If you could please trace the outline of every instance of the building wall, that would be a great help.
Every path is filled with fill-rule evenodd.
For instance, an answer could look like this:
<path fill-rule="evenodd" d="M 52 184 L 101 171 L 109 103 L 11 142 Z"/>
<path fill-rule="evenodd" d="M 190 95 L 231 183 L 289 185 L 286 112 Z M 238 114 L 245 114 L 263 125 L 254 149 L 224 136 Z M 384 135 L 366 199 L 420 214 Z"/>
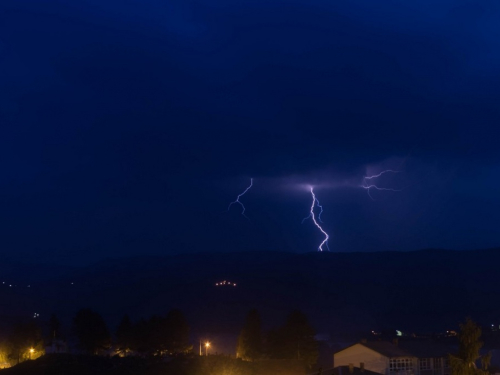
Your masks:
<path fill-rule="evenodd" d="M 416 375 L 451 375 L 451 370 L 447 363 L 446 358 L 442 357 L 436 357 L 434 358 L 421 358 L 418 360 L 418 364 L 417 368 Z"/>
<path fill-rule="evenodd" d="M 345 366 L 352 364 L 356 367 L 360 367 L 360 363 L 363 362 L 365 369 L 385 375 L 387 374 L 389 363 L 389 359 L 381 354 L 370 349 L 360 344 L 356 344 L 334 354 L 334 367 Z"/>
<path fill-rule="evenodd" d="M 388 375 L 418 375 L 418 359 L 415 357 L 396 357 L 389 359 L 389 364 Z"/>
<path fill-rule="evenodd" d="M 68 353 L 67 343 L 61 340 L 53 340 L 50 344 L 45 347 L 45 354 L 62 353 Z"/>

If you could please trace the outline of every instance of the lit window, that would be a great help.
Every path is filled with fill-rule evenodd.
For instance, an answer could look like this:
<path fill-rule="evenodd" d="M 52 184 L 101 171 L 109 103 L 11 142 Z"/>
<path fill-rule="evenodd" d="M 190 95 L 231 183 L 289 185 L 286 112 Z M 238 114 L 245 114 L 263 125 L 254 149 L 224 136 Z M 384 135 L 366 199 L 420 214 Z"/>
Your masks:
<path fill-rule="evenodd" d="M 413 363 L 411 358 L 396 358 L 394 359 L 390 359 L 389 364 L 389 366 L 390 372 L 394 373 L 403 372 L 412 372 L 413 370 Z"/>
<path fill-rule="evenodd" d="M 431 370 L 431 359 L 429 358 L 421 358 L 420 361 L 420 371 Z"/>

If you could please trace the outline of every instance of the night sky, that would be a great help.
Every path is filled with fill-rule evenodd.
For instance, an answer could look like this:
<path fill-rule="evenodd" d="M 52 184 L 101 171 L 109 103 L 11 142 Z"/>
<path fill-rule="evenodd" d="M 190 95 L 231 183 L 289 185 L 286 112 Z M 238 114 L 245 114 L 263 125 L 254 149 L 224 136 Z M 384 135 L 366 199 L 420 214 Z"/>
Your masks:
<path fill-rule="evenodd" d="M 94 0 L 48 1 L 2 0 L 0 6 L 0 145 L 1 168 L 0 256 L 8 259 L 82 264 L 108 257 L 214 251 L 278 250 L 301 253 L 316 250 L 323 237 L 310 220 L 301 223 L 311 206 L 310 184 L 324 208 L 322 226 L 330 235 L 330 250 L 340 252 L 396 250 L 405 251 L 425 248 L 474 249 L 500 246 L 500 153 L 498 145 L 500 133 L 500 3 L 496 0 L 341 1 L 307 0 L 171 0 Z M 372 199 L 362 187 L 364 177 L 388 169 L 400 171 L 383 175 L 375 182 L 382 187 L 401 191 L 371 191 Z M 251 177 L 254 185 L 241 200 L 246 204 L 247 221 L 236 204 L 227 212 L 228 204 L 249 185 Z"/>

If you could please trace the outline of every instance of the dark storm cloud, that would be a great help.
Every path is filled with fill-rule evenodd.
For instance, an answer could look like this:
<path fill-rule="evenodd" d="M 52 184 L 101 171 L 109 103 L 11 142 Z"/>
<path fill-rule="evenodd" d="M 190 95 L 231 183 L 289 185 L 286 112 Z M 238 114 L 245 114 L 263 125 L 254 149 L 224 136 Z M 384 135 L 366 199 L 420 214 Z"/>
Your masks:
<path fill-rule="evenodd" d="M 287 223 L 276 225 L 287 206 L 262 211 L 262 223 L 247 232 L 223 237 L 232 223 L 210 224 L 195 238 L 178 222 L 203 223 L 245 182 L 240 176 L 260 177 L 263 186 L 310 184 L 338 187 L 343 180 L 354 186 L 367 172 L 387 167 L 387 160 L 411 161 L 399 163 L 418 193 L 409 190 L 410 202 L 395 198 L 399 205 L 398 219 L 432 203 L 436 222 L 452 215 L 443 201 L 461 202 L 463 197 L 499 181 L 489 172 L 500 163 L 497 152 L 499 79 L 498 19 L 500 8 L 496 2 L 436 1 L 370 3 L 363 1 L 340 3 L 325 1 L 128 1 L 104 1 L 50 2 L 6 0 L 0 5 L 1 73 L 0 113 L 3 130 L 0 154 L 4 162 L 2 191 L 8 197 L 3 220 L 19 215 L 14 232 L 33 230 L 49 210 L 55 216 L 34 232 L 42 247 L 76 247 L 74 238 L 88 246 L 97 243 L 112 247 L 120 241 L 171 243 L 192 248 L 219 247 L 303 249 L 306 241 L 288 236 Z M 379 228 L 365 224 L 367 236 L 375 239 L 372 249 L 429 246 L 459 247 L 464 241 L 444 240 L 437 234 L 427 235 L 425 219 L 415 218 L 415 228 L 399 227 L 402 239 L 387 243 Z M 465 215 L 475 215 L 481 206 L 487 228 L 494 215 L 481 205 L 470 204 Z M 11 247 L 30 247 L 30 241 L 10 235 Z M 357 249 L 367 246 L 346 237 L 342 249 Z M 358 220 L 371 222 L 369 212 L 360 208 Z M 341 233 L 353 233 L 354 217 L 350 228 L 338 228 Z M 489 232 L 483 246 L 497 241 Z M 149 219 L 135 220 L 143 214 Z"/>
<path fill-rule="evenodd" d="M 127 6 L 112 2 L 88 2 L 71 5 L 38 6 L 38 11 L 14 10 L 5 12 L 7 36 L 18 55 L 31 60 L 25 70 L 41 70 L 60 84 L 56 89 L 49 85 L 44 102 L 37 96 L 23 100 L 36 108 L 40 117 L 52 117 L 64 104 L 66 115 L 58 113 L 52 128 L 72 117 L 84 104 L 88 138 L 99 138 L 96 129 L 104 128 L 134 140 L 149 127 L 160 133 L 174 155 L 184 148 L 188 156 L 180 169 L 189 167 L 217 173 L 220 163 L 225 163 L 224 173 L 250 172 L 254 174 L 292 173 L 299 169 L 305 171 L 328 163 L 347 164 L 347 168 L 396 154 L 402 156 L 411 151 L 460 154 L 471 149 L 475 156 L 491 157 L 497 146 L 486 136 L 500 118 L 493 97 L 498 96 L 498 77 L 486 60 L 499 61 L 493 54 L 497 44 L 487 33 L 496 28 L 492 14 L 498 7 L 491 3 L 480 9 L 468 3 L 403 5 L 389 2 L 384 6 L 354 2 L 349 7 L 317 2 L 257 2 L 238 4 L 231 2 L 199 3 L 169 2 L 131 3 Z M 486 78 L 472 66 L 479 63 L 493 71 Z M 235 165 L 227 168 L 227 159 L 232 159 Z M 89 120 L 97 125 L 92 129 L 88 124 Z M 127 152 L 142 152 L 131 147 Z M 261 157 L 253 156 L 256 147 Z"/>

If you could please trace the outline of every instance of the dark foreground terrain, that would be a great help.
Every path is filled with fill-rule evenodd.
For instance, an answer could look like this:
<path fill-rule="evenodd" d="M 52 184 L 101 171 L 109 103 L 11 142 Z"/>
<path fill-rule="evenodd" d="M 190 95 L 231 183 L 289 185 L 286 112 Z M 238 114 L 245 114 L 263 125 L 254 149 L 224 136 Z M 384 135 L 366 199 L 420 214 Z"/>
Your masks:
<path fill-rule="evenodd" d="M 107 357 L 61 354 L 53 354 L 44 356 L 32 361 L 27 361 L 8 369 L 0 370 L 0 375 L 231 375 L 235 374 L 242 375 L 304 375 L 306 371 L 301 363 L 296 361 L 264 361 L 251 363 L 223 356 L 216 356 L 200 357 L 196 356 L 177 358 L 167 361 L 130 357 L 123 358 L 117 357 Z"/>

